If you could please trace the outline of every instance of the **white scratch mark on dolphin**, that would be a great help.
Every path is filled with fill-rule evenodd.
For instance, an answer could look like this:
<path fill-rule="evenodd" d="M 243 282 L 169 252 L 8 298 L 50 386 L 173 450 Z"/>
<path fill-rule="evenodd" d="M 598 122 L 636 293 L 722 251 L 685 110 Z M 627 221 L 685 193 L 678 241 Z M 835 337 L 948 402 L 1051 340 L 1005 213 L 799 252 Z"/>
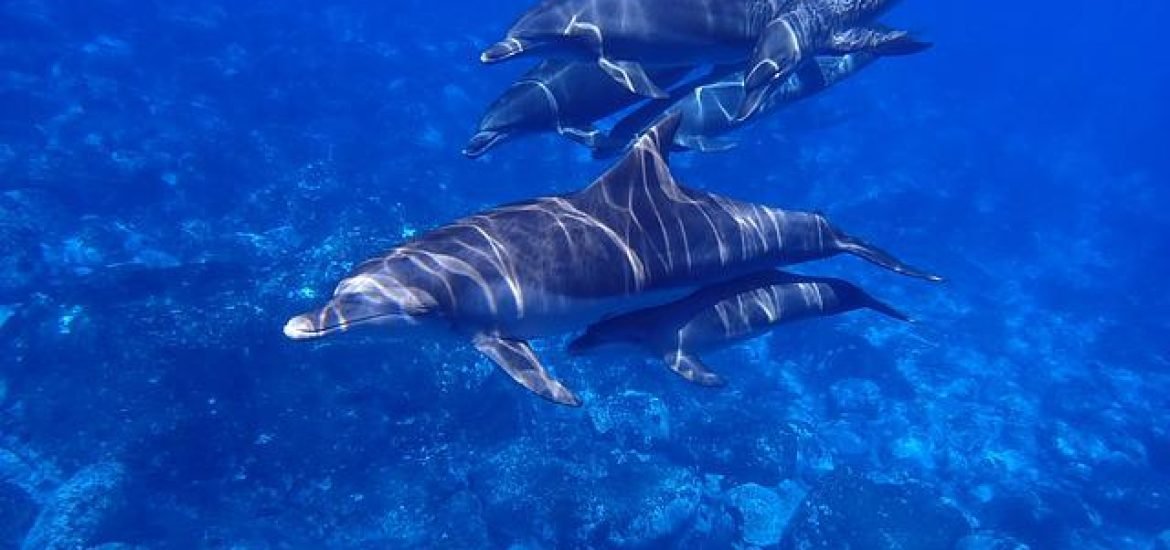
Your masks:
<path fill-rule="evenodd" d="M 421 249 L 410 249 L 409 252 L 419 254 L 434 262 L 439 267 L 453 274 L 467 277 L 480 287 L 488 304 L 489 309 L 492 315 L 496 315 L 498 311 L 497 301 L 491 286 L 477 269 L 464 260 L 451 255 L 432 252 Z"/>
<path fill-rule="evenodd" d="M 694 201 L 693 205 L 705 219 L 709 228 L 711 229 L 712 234 L 716 241 L 716 246 L 721 265 L 726 265 L 730 251 L 729 251 L 713 219 L 707 212 L 703 204 Z"/>
<path fill-rule="evenodd" d="M 414 254 L 404 256 L 410 263 L 426 273 L 432 276 L 440 282 L 445 289 L 450 299 L 452 305 L 452 309 L 458 309 L 458 301 L 453 288 L 447 278 L 437 270 L 432 268 Z"/>
<path fill-rule="evenodd" d="M 773 299 L 767 288 L 753 290 L 753 296 L 758 306 L 764 313 L 767 318 L 769 324 L 775 322 L 779 317 L 779 306 Z"/>
<path fill-rule="evenodd" d="M 599 230 L 612 241 L 624 255 L 633 275 L 636 290 L 641 290 L 646 281 L 646 273 L 644 265 L 641 259 L 633 249 L 610 227 L 588 214 L 578 209 L 565 199 L 560 197 L 552 197 L 547 200 L 557 207 L 574 220 Z"/>
<path fill-rule="evenodd" d="M 513 300 L 517 309 L 517 315 L 523 318 L 525 309 L 523 290 L 519 282 L 515 264 L 506 245 L 500 241 L 475 222 L 481 221 L 485 223 L 491 223 L 491 219 L 486 216 L 474 216 L 471 223 L 462 224 L 477 232 L 490 246 L 495 256 L 495 262 L 490 261 L 495 267 L 509 288 L 513 296 Z"/>
<path fill-rule="evenodd" d="M 666 261 L 664 264 L 668 271 L 674 270 L 674 261 L 670 235 L 668 234 L 663 217 L 651 192 L 648 180 L 644 178 L 642 187 L 651 208 L 658 223 L 665 249 Z"/>
<path fill-rule="evenodd" d="M 691 249 L 686 228 L 682 221 L 681 217 L 675 217 L 676 221 L 679 227 L 679 234 L 681 235 L 683 248 L 685 255 L 686 264 L 688 273 L 690 273 L 693 268 L 693 259 L 691 253 Z"/>
<path fill-rule="evenodd" d="M 776 247 L 778 251 L 783 250 L 784 242 L 781 226 L 781 222 L 783 219 L 783 212 L 765 206 L 763 209 L 768 218 L 771 222 L 773 226 L 776 238 Z"/>
<path fill-rule="evenodd" d="M 732 338 L 734 334 L 734 329 L 732 315 L 732 306 L 730 302 L 725 300 L 721 302 L 717 305 L 717 314 L 724 329 L 724 337 L 728 339 Z"/>

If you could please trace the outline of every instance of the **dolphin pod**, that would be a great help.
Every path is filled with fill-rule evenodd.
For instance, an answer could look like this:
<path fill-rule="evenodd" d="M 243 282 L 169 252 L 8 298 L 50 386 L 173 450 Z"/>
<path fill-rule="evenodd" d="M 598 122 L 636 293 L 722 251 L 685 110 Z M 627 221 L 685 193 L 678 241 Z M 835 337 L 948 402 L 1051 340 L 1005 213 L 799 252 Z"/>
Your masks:
<path fill-rule="evenodd" d="M 784 210 L 725 197 L 684 186 L 675 179 L 667 160 L 682 118 L 676 112 L 646 131 L 620 161 L 581 191 L 505 205 L 457 220 L 416 237 L 365 263 L 338 284 L 331 299 L 321 307 L 287 320 L 284 335 L 295 340 L 314 339 L 359 327 L 374 326 L 401 333 L 423 329 L 468 340 L 513 380 L 539 396 L 563 405 L 580 405 L 579 397 L 547 371 L 528 342 L 580 330 L 609 318 L 672 302 L 701 289 L 773 267 L 850 254 L 900 274 L 933 281 L 942 279 L 902 262 L 890 254 L 842 231 L 819 213 Z"/>
<path fill-rule="evenodd" d="M 774 89 L 818 57 L 857 54 L 891 56 L 915 54 L 931 47 L 906 31 L 887 28 L 875 22 L 877 18 L 895 4 L 895 0 L 544 0 L 520 16 L 502 39 L 481 52 L 481 62 L 492 63 L 529 56 L 593 64 L 600 79 L 608 77 L 633 94 L 656 99 L 670 98 L 670 82 L 659 76 L 664 67 L 737 67 L 743 94 L 731 111 L 735 120 L 742 121 L 760 110 Z"/>

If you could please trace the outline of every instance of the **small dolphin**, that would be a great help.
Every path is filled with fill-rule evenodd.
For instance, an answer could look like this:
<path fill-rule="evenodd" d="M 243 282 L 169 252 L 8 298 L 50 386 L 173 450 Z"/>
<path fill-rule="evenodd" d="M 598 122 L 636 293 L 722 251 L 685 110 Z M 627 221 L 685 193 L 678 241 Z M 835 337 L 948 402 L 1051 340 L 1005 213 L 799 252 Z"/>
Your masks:
<path fill-rule="evenodd" d="M 779 326 L 801 320 L 834 315 L 862 308 L 869 308 L 899 320 L 910 321 L 907 316 L 890 306 L 874 298 L 856 285 L 841 279 L 804 276 L 776 270 L 768 270 L 704 288 L 676 302 L 628 313 L 590 326 L 584 334 L 570 343 L 569 352 L 578 356 L 611 345 L 633 346 L 664 360 L 670 369 L 689 381 L 706 386 L 723 386 L 723 378 L 704 365 L 696 354 L 718 349 L 759 336 Z"/>
<path fill-rule="evenodd" d="M 600 132 L 594 128 L 593 123 L 643 99 L 616 83 L 596 64 L 561 60 L 545 60 L 521 77 L 493 102 L 481 119 L 477 132 L 471 139 L 462 153 L 475 159 L 506 139 L 529 133 L 554 132 L 590 147 L 595 145 Z M 665 85 L 675 84 L 690 71 L 688 67 L 663 68 L 651 73 L 654 78 Z"/>
<path fill-rule="evenodd" d="M 358 266 L 353 274 L 339 283 L 330 301 L 321 308 L 289 319 L 284 328 L 284 335 L 296 340 L 317 338 L 359 326 L 380 325 L 403 331 L 409 327 L 430 327 L 471 340 L 475 347 L 524 387 L 546 399 L 565 405 L 579 405 L 581 400 L 546 371 L 527 341 L 581 329 L 604 318 L 673 301 L 697 289 L 766 268 L 850 253 L 902 274 L 936 281 L 940 278 L 903 264 L 892 256 L 833 227 L 822 214 L 769 208 L 683 187 L 676 182 L 667 164 L 668 150 L 681 119 L 672 115 L 648 131 L 622 160 L 582 191 L 501 206 L 439 227 Z"/>
<path fill-rule="evenodd" d="M 687 66 L 744 62 L 769 21 L 790 10 L 797 0 L 545 0 L 521 16 L 508 31 L 504 39 L 486 49 L 480 56 L 483 63 L 494 63 L 533 53 L 548 58 L 586 60 L 594 62 L 621 85 L 636 94 L 662 99 L 668 95 L 643 66 Z"/>
<path fill-rule="evenodd" d="M 744 85 L 746 96 L 737 113 L 737 119 L 746 119 L 761 106 L 771 87 L 787 78 L 804 63 L 819 55 L 839 55 L 865 51 L 884 56 L 907 55 L 920 52 L 930 47 L 930 43 L 919 41 L 906 31 L 866 25 L 895 4 L 896 0 L 799 0 L 790 10 L 770 21 L 760 35 L 749 60 Z"/>
<path fill-rule="evenodd" d="M 734 143 L 719 137 L 761 117 L 816 94 L 850 77 L 871 64 L 878 56 L 865 52 L 841 56 L 818 57 L 815 62 L 804 66 L 771 92 L 755 116 L 742 120 L 736 118 L 736 111 L 744 99 L 743 72 L 735 73 L 714 83 L 696 87 L 690 93 L 680 94 L 677 99 L 653 101 L 619 120 L 605 137 L 595 140 L 594 158 L 604 158 L 620 152 L 645 128 L 660 118 L 677 112 L 682 114 L 682 122 L 674 141 L 678 148 L 708 152 L 725 150 L 734 147 Z"/>

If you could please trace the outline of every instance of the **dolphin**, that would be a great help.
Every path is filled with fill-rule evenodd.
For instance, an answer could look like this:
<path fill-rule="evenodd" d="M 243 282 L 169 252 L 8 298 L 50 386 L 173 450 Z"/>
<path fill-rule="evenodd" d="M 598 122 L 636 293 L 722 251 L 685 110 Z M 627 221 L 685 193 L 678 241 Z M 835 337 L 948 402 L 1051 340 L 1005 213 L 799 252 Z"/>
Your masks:
<path fill-rule="evenodd" d="M 662 99 L 668 95 L 644 66 L 670 66 L 707 64 L 744 63 L 769 21 L 790 10 L 797 0 L 545 0 L 521 16 L 508 30 L 505 38 L 484 50 L 480 57 L 483 63 L 494 63 L 536 53 L 544 57 L 592 61 L 624 87 L 636 94 Z"/>
<path fill-rule="evenodd" d="M 633 346 L 665 361 L 669 369 L 691 382 L 706 386 L 722 386 L 724 379 L 705 365 L 698 356 L 700 352 L 717 350 L 761 335 L 779 326 L 801 320 L 829 316 L 866 307 L 902 321 L 911 321 L 906 315 L 873 297 L 852 283 L 841 279 L 804 276 L 776 270 L 767 270 L 703 288 L 678 301 L 621 315 L 590 326 L 585 333 L 570 343 L 569 353 L 580 356 L 610 346 Z"/>
<path fill-rule="evenodd" d="M 554 132 L 590 147 L 594 147 L 601 134 L 592 123 L 644 99 L 620 86 L 595 64 L 561 60 L 545 60 L 515 82 L 493 102 L 480 120 L 477 131 L 462 153 L 471 158 L 477 158 L 507 139 L 529 133 Z M 687 67 L 660 68 L 652 73 L 657 80 L 667 85 L 671 85 L 681 80 L 691 69 Z"/>
<path fill-rule="evenodd" d="M 595 158 L 603 158 L 619 153 L 644 129 L 663 117 L 677 112 L 682 114 L 682 122 L 675 138 L 676 148 L 708 152 L 725 150 L 734 147 L 734 142 L 718 138 L 765 115 L 821 92 L 855 74 L 878 58 L 867 51 L 841 56 L 818 57 L 814 63 L 806 64 L 770 93 L 756 115 L 746 120 L 737 119 L 736 111 L 744 99 L 743 72 L 738 72 L 713 83 L 697 87 L 684 94 L 673 94 L 669 100 L 654 100 L 619 120 L 603 138 L 594 140 L 593 154 Z"/>
<path fill-rule="evenodd" d="M 681 118 L 673 115 L 647 131 L 620 161 L 582 191 L 500 206 L 431 230 L 361 265 L 337 285 L 332 298 L 320 308 L 291 318 L 284 327 L 285 336 L 298 340 L 318 338 L 360 326 L 378 325 L 403 332 L 410 326 L 464 337 L 514 380 L 539 396 L 560 404 L 578 406 L 581 400 L 545 370 L 528 341 L 582 329 L 604 318 L 673 301 L 697 289 L 769 267 L 851 253 L 898 273 L 936 281 L 941 278 L 906 265 L 887 253 L 837 229 L 821 214 L 777 209 L 736 200 L 682 186 L 674 178 L 666 159 Z"/>
<path fill-rule="evenodd" d="M 737 112 L 737 119 L 745 119 L 760 108 L 771 87 L 785 80 L 804 63 L 819 55 L 840 55 L 864 51 L 886 56 L 915 54 L 929 48 L 931 44 L 917 39 L 907 31 L 868 25 L 876 18 L 895 4 L 897 0 L 799 0 L 786 12 L 771 20 L 760 34 L 752 52 L 744 80 L 745 97 Z"/>

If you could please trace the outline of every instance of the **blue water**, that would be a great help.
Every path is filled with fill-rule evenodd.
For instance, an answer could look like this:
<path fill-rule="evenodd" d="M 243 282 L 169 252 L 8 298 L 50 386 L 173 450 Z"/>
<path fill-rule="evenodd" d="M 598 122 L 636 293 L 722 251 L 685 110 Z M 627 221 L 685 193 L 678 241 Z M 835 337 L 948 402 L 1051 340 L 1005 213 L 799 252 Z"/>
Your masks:
<path fill-rule="evenodd" d="M 1163 53 L 1169 9 L 1161 1 L 905 2 L 883 19 L 935 42 L 926 54 L 880 61 L 858 77 L 743 132 L 733 152 L 675 155 L 674 171 L 690 185 L 761 203 L 826 212 L 841 225 L 949 278 L 940 286 L 902 278 L 849 258 L 798 266 L 803 272 L 847 276 L 918 319 L 909 327 L 865 312 L 795 325 L 707 358 L 729 381 L 719 390 L 694 387 L 643 358 L 570 359 L 557 339 L 536 343 L 544 362 L 586 401 L 578 410 L 555 406 L 520 389 L 466 345 L 357 332 L 311 345 L 286 341 L 279 330 L 289 316 L 319 305 L 351 266 L 418 232 L 495 204 L 582 188 L 607 166 L 555 135 L 517 140 L 474 162 L 459 154 L 486 104 L 530 64 L 479 65 L 478 51 L 499 38 L 528 2 L 284 2 L 11 0 L 0 4 L 0 539 L 0 548 L 105 548 L 686 547 L 887 548 L 1169 548 L 1170 539 L 1170 292 L 1166 292 L 1170 223 L 1166 127 L 1170 121 L 1170 68 Z"/>

